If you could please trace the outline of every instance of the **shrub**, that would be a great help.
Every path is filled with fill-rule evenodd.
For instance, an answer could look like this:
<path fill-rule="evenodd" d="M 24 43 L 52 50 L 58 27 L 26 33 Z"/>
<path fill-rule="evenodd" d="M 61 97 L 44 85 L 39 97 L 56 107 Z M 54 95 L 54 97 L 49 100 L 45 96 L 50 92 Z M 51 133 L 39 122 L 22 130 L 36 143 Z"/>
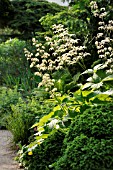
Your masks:
<path fill-rule="evenodd" d="M 31 96 L 27 98 L 19 98 L 18 102 L 14 104 L 10 104 L 10 115 L 9 113 L 6 117 L 5 115 L 4 117 L 6 124 L 7 129 L 11 131 L 13 135 L 13 139 L 15 143 L 21 142 L 21 144 L 27 144 L 32 140 L 34 139 L 32 135 L 34 134 L 34 130 L 30 128 L 37 120 L 38 122 L 40 118 L 46 114 L 48 114 L 51 110 L 53 105 L 55 104 L 44 103 L 41 99 L 42 99 L 41 97 L 36 94 L 33 95 L 35 96 Z M 40 98 L 40 100 L 39 101 L 39 96 Z"/>
<path fill-rule="evenodd" d="M 7 116 L 5 116 L 6 125 L 7 129 L 11 131 L 13 135 L 13 141 L 16 143 L 21 142 L 21 144 L 27 144 L 29 140 L 28 139 L 32 134 L 32 130 L 31 132 L 30 128 L 34 122 L 35 124 L 35 119 L 36 115 L 39 116 L 43 113 L 41 113 L 39 112 L 40 108 L 39 102 L 34 99 L 33 98 L 25 101 L 25 99 L 20 98 L 18 102 L 18 103 L 14 104 L 16 105 L 12 104 L 10 105 L 11 109 L 11 111 L 9 115 Z"/>
<path fill-rule="evenodd" d="M 17 90 L 17 88 L 13 89 L 8 88 L 4 87 L 0 87 L 0 126 L 5 126 L 6 124 L 5 120 L 5 116 L 11 113 L 11 105 L 13 104 L 15 105 L 18 101 L 21 96 L 21 95 Z"/>
<path fill-rule="evenodd" d="M 28 169 L 29 170 L 36 170 L 36 169 L 40 170 L 44 170 L 49 169 L 49 165 L 55 161 L 57 160 L 57 159 L 61 154 L 61 150 L 63 142 L 64 136 L 65 138 L 65 133 L 61 130 L 60 129 L 55 131 L 41 144 L 36 146 L 35 148 L 32 152 L 28 150 L 24 149 L 24 153 L 22 154 L 20 158 L 20 162 L 24 164 Z"/>
<path fill-rule="evenodd" d="M 113 113 L 112 115 L 113 109 L 113 104 L 111 103 L 112 104 L 107 104 L 105 107 L 104 105 L 98 106 L 94 106 L 91 108 L 87 110 L 81 115 L 77 115 L 75 119 L 72 123 L 70 127 L 67 135 L 64 141 L 64 145 L 63 147 L 65 148 L 62 157 L 53 165 L 55 166 L 55 170 L 64 170 L 62 169 L 71 170 L 83 170 L 81 169 L 88 170 L 100 170 L 100 169 L 104 170 L 113 169 Z"/>
<path fill-rule="evenodd" d="M 0 72 L 1 76 L 0 83 L 2 85 L 4 84 L 8 86 L 9 87 L 18 86 L 18 88 L 23 89 L 25 92 L 30 90 L 31 88 L 35 87 L 35 79 L 30 69 L 29 68 L 29 63 L 28 63 L 26 58 L 24 54 L 23 48 L 27 47 L 25 46 L 30 46 L 24 41 L 20 40 L 16 38 L 15 39 L 11 39 L 6 41 L 7 42 L 2 42 L 0 45 Z"/>
<path fill-rule="evenodd" d="M 17 77 L 21 75 L 22 77 L 23 72 L 25 73 L 26 68 L 27 64 L 26 61 L 27 61 L 25 57 L 24 58 L 24 53 L 22 49 L 26 46 L 26 45 L 25 41 L 21 41 L 15 38 L 16 39 L 7 40 L 7 41 L 0 44 L 0 69 L 1 79 L 0 83 L 4 83 L 4 79 L 6 80 L 9 74 L 11 76 Z"/>

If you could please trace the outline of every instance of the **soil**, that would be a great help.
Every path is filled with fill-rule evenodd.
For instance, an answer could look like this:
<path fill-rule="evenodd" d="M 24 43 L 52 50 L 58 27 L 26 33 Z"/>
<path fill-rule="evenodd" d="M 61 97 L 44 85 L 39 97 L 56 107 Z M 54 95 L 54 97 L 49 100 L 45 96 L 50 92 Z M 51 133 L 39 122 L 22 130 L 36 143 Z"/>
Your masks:
<path fill-rule="evenodd" d="M 16 151 L 12 149 L 11 144 L 12 139 L 12 135 L 9 131 L 5 130 L 0 130 L 0 170 L 16 170 L 20 169 L 18 165 L 18 164 L 14 159 L 16 155 Z"/>

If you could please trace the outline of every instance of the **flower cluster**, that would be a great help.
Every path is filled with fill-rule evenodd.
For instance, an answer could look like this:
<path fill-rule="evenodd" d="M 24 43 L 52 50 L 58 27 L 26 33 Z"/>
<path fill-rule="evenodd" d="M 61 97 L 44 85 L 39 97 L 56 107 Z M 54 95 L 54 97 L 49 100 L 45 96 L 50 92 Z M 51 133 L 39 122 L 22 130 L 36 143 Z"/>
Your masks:
<path fill-rule="evenodd" d="M 64 28 L 64 26 L 60 24 L 58 25 L 53 25 L 53 36 L 52 38 L 48 37 L 45 37 L 46 42 L 44 45 L 40 43 L 34 38 L 32 39 L 33 43 L 33 44 L 36 48 L 36 50 L 35 54 L 30 53 L 26 48 L 25 50 L 25 54 L 27 57 L 27 59 L 31 61 L 30 68 L 35 67 L 37 70 L 37 72 L 35 72 L 35 75 L 37 75 L 41 77 L 42 78 L 42 82 L 39 83 L 38 87 L 43 86 L 45 86 L 47 91 L 53 91 L 52 88 L 54 85 L 55 80 L 53 80 L 51 76 L 53 72 L 60 70 L 61 70 L 70 66 L 76 65 L 77 64 L 81 64 L 82 67 L 83 65 L 83 60 L 88 56 L 90 56 L 90 54 L 86 52 L 86 47 L 81 45 L 80 44 L 80 39 L 78 39 L 72 38 L 76 36 L 72 34 L 69 34 L 67 28 Z M 82 60 L 82 64 L 80 63 Z M 56 90 L 57 89 L 53 90 L 56 91 Z"/>
<path fill-rule="evenodd" d="M 99 11 L 98 6 L 96 2 L 97 1 L 91 1 L 90 3 L 91 11 L 92 11 L 94 16 L 97 17 L 99 15 Z"/>
<path fill-rule="evenodd" d="M 95 1 L 94 1 L 90 3 L 91 7 L 92 10 L 93 8 L 93 11 L 92 11 L 94 15 L 98 16 L 99 20 L 98 25 L 98 32 L 96 38 L 95 44 L 97 49 L 97 53 L 98 53 L 100 59 L 102 59 L 103 64 L 103 68 L 107 68 L 107 72 L 112 73 L 113 71 L 113 38 L 112 40 L 111 36 L 113 33 L 113 21 L 111 20 L 109 20 L 106 24 L 106 20 L 105 19 L 108 13 L 107 13 L 105 8 L 101 8 L 99 9 Z M 98 12 L 97 14 L 97 10 L 98 8 Z"/>

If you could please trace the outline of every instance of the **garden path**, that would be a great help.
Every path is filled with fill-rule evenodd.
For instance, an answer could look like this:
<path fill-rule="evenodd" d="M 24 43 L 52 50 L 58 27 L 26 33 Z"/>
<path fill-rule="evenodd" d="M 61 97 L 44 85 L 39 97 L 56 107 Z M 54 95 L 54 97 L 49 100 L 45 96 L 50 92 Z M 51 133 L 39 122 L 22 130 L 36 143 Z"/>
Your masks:
<path fill-rule="evenodd" d="M 15 160 L 14 162 L 14 158 L 16 155 L 15 151 L 11 149 L 11 140 L 12 136 L 10 132 L 6 130 L 0 130 L 0 170 L 17 170 L 19 169 L 18 164 Z"/>

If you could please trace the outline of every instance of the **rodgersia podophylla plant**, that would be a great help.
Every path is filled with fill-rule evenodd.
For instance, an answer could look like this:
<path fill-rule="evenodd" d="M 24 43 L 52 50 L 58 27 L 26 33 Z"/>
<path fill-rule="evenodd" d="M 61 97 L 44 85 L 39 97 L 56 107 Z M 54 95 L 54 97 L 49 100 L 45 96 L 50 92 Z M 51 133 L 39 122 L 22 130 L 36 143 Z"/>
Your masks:
<path fill-rule="evenodd" d="M 94 16 L 98 18 L 99 22 L 98 23 L 98 32 L 96 38 L 95 43 L 97 50 L 98 56 L 101 60 L 103 64 L 103 68 L 107 69 L 108 74 L 109 73 L 113 73 L 113 37 L 112 39 L 113 31 L 113 20 L 111 20 L 107 21 L 108 11 L 107 13 L 105 8 L 100 8 L 99 10 L 97 3 L 94 1 L 93 1 L 90 3 L 92 11 Z"/>
<path fill-rule="evenodd" d="M 31 61 L 30 68 L 34 67 L 38 70 L 35 73 L 35 75 L 41 76 L 42 80 L 38 85 L 38 87 L 43 86 L 47 89 L 45 90 L 52 92 L 57 91 L 57 89 L 52 87 L 54 87 L 55 80 L 53 79 L 52 78 L 52 73 L 59 70 L 65 69 L 71 66 L 76 66 L 76 64 L 78 64 L 85 69 L 84 60 L 87 56 L 90 56 L 90 54 L 86 52 L 86 48 L 85 46 L 81 46 L 79 42 L 81 40 L 77 39 L 74 39 L 75 35 L 71 34 L 69 34 L 67 29 L 62 25 L 61 24 L 59 25 L 53 25 L 53 37 L 45 37 L 46 41 L 46 43 L 44 44 L 39 43 L 35 38 L 32 39 L 33 43 L 33 44 L 36 48 L 36 50 L 35 54 L 30 53 L 26 48 L 25 50 L 25 54 L 27 57 L 27 59 Z"/>

